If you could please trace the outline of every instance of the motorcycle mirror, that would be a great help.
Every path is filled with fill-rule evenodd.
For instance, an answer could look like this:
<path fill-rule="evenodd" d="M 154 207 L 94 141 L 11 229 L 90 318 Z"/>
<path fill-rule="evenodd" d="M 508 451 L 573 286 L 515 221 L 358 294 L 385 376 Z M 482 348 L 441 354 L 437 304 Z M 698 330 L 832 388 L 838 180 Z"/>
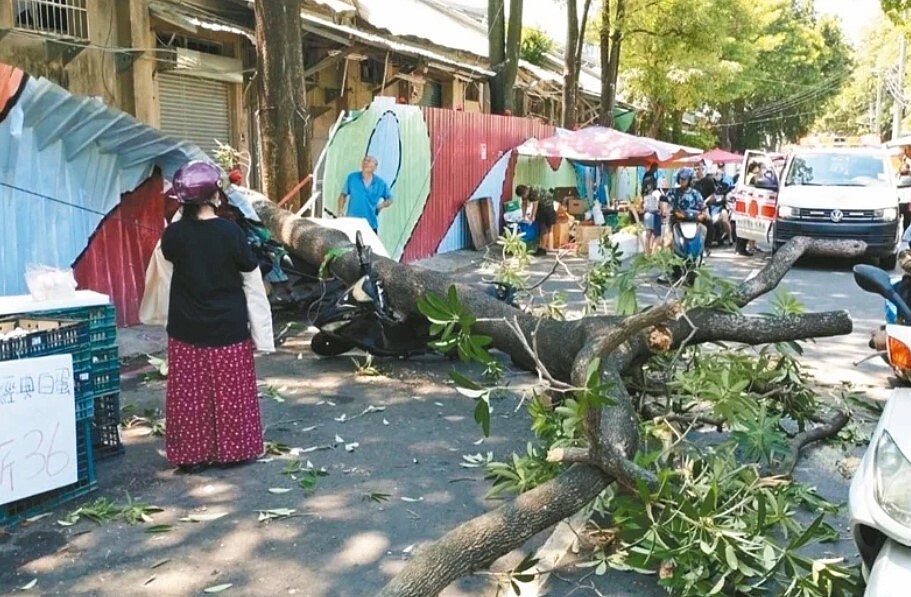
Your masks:
<path fill-rule="evenodd" d="M 900 177 L 897 184 L 897 188 L 911 188 L 911 176 L 906 175 Z"/>
<path fill-rule="evenodd" d="M 877 267 L 865 264 L 858 264 L 853 269 L 854 278 L 857 285 L 865 291 L 884 296 L 890 294 L 893 290 L 891 279 L 888 273 Z"/>
<path fill-rule="evenodd" d="M 859 287 L 868 292 L 877 294 L 890 301 L 895 305 L 901 317 L 907 321 L 911 321 L 911 310 L 893 286 L 890 276 L 887 272 L 879 268 L 870 265 L 860 264 L 853 267 L 854 278 Z"/>

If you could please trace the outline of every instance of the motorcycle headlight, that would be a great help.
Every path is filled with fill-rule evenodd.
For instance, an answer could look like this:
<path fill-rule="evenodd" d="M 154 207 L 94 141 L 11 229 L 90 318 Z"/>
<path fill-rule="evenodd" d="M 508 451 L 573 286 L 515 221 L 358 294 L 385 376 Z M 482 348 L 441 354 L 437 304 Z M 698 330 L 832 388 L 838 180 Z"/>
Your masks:
<path fill-rule="evenodd" d="M 874 217 L 881 219 L 887 222 L 891 222 L 896 220 L 898 216 L 898 208 L 887 208 L 880 210 L 874 210 Z"/>
<path fill-rule="evenodd" d="M 778 216 L 782 218 L 791 218 L 795 216 L 795 211 L 793 207 L 784 205 L 780 205 L 778 208 Z"/>
<path fill-rule="evenodd" d="M 893 519 L 903 525 L 911 526 L 911 463 L 904 455 L 888 432 L 883 432 L 877 444 L 874 463 L 875 477 L 875 497 L 881 508 Z"/>

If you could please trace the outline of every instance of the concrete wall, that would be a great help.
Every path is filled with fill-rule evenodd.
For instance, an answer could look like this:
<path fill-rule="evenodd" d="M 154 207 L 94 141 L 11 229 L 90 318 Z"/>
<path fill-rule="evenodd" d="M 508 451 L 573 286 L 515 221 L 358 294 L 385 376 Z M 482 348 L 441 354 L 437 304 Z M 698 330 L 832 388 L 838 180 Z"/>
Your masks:
<path fill-rule="evenodd" d="M 155 31 L 173 31 L 188 37 L 222 42 L 229 56 L 243 58 L 250 42 L 237 35 L 200 30 L 194 33 L 176 30 L 172 25 L 157 21 L 149 15 L 148 0 L 93 0 L 87 3 L 88 45 L 66 64 L 53 54 L 55 46 L 53 37 L 13 30 L 13 16 L 9 0 L 0 0 L 0 29 L 12 29 L 0 42 L 0 62 L 16 66 L 36 77 L 45 77 L 77 95 L 99 97 L 107 104 L 127 112 L 143 122 L 157 127 L 161 124 L 157 74 L 163 64 L 161 54 L 156 51 Z M 242 85 L 235 84 L 230 95 L 232 124 L 232 145 L 241 149 L 249 150 L 249 130 Z M 131 63 L 116 60 L 117 48 L 132 48 L 146 50 L 133 53 L 135 60 Z M 73 47 L 72 42 L 64 42 L 64 47 Z"/>
<path fill-rule="evenodd" d="M 95 0 L 87 3 L 88 42 L 91 47 L 86 48 L 65 65 L 63 59 L 54 56 L 54 51 L 60 48 L 78 49 L 71 41 L 56 47 L 45 42 L 49 39 L 34 33 L 27 33 L 14 29 L 14 18 L 9 1 L 0 2 L 0 29 L 13 29 L 0 42 L 0 61 L 20 68 L 34 76 L 46 77 L 76 94 L 99 97 L 110 105 L 118 107 L 132 104 L 131 100 L 126 99 L 123 77 L 117 73 L 112 47 L 118 46 L 122 39 L 124 21 L 119 14 L 124 4 L 115 0 Z"/>

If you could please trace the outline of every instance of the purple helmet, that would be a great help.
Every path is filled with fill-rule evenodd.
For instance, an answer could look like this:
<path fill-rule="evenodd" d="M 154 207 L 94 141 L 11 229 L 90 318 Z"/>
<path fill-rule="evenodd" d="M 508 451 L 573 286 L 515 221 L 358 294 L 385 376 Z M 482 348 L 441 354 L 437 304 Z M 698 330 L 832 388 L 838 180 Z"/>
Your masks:
<path fill-rule="evenodd" d="M 182 203 L 199 204 L 207 202 L 217 193 L 221 194 L 224 200 L 224 190 L 227 185 L 226 178 L 221 169 L 214 164 L 202 161 L 193 161 L 178 169 L 173 177 L 172 186 L 167 195 Z"/>

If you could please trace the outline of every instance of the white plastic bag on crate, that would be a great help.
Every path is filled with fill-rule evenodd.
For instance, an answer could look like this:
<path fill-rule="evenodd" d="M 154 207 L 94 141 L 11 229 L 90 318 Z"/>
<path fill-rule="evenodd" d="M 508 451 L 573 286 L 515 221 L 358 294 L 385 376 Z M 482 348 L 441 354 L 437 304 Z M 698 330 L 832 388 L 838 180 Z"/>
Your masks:
<path fill-rule="evenodd" d="M 25 276 L 27 287 L 32 298 L 37 301 L 58 300 L 76 297 L 77 284 L 72 269 L 64 269 L 38 264 L 27 264 Z"/>

